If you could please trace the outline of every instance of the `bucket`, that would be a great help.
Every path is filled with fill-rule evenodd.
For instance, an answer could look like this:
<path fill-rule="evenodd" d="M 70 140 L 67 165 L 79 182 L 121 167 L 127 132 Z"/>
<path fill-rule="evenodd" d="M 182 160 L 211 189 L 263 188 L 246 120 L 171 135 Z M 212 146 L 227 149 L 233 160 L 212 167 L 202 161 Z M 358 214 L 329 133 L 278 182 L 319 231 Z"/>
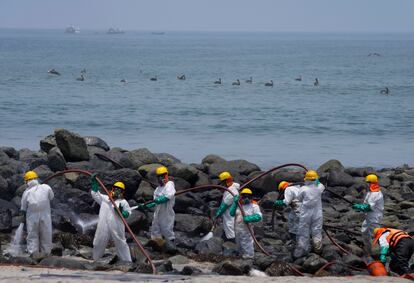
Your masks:
<path fill-rule="evenodd" d="M 374 261 L 369 264 L 368 264 L 367 268 L 371 276 L 387 276 L 388 274 L 384 265 L 384 264 L 378 261 Z"/>

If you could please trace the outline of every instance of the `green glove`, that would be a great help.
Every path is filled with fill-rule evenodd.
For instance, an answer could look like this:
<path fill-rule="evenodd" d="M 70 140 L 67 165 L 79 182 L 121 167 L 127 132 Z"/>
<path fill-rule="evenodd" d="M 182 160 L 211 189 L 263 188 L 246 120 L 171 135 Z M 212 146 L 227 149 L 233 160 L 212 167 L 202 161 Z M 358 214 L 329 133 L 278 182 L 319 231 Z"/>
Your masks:
<path fill-rule="evenodd" d="M 262 220 L 262 216 L 261 218 L 260 214 L 255 214 L 247 216 L 244 216 L 243 220 L 244 222 L 245 223 L 258 222 Z"/>
<path fill-rule="evenodd" d="M 234 217 L 238 206 L 238 201 L 240 197 L 241 196 L 238 195 L 234 196 L 232 205 L 231 206 L 229 210 L 229 214 L 233 217 Z"/>
<path fill-rule="evenodd" d="M 157 198 L 154 200 L 154 202 L 156 205 L 168 202 L 169 200 L 168 198 L 164 196 L 161 196 Z"/>
<path fill-rule="evenodd" d="M 274 203 L 274 207 L 280 207 L 284 206 L 284 200 L 276 200 Z"/>
<path fill-rule="evenodd" d="M 384 264 L 386 264 L 387 260 L 387 257 L 386 257 L 388 253 L 389 247 L 381 247 L 380 254 L 380 261 Z"/>
<path fill-rule="evenodd" d="M 218 218 L 219 217 L 226 211 L 229 206 L 223 202 L 222 202 L 220 206 L 215 215 L 214 219 Z"/>
<path fill-rule="evenodd" d="M 137 208 L 137 210 L 141 211 L 145 211 L 146 207 L 145 204 L 139 204 Z"/>
<path fill-rule="evenodd" d="M 144 206 L 147 210 L 148 209 L 155 207 L 157 204 L 154 202 L 152 202 L 147 204 Z"/>
<path fill-rule="evenodd" d="M 367 212 L 371 211 L 370 205 L 368 204 L 355 204 L 351 207 L 353 207 L 354 210 L 355 208 L 355 210 L 363 212 Z"/>
<path fill-rule="evenodd" d="M 125 219 L 129 217 L 129 213 L 123 209 L 123 207 L 121 203 L 119 206 L 119 210 L 120 210 L 123 217 L 124 219 L 125 217 Z M 114 206 L 114 210 L 116 211 L 116 209 Z"/>
<path fill-rule="evenodd" d="M 93 192 L 98 192 L 99 188 L 99 185 L 97 180 L 96 179 L 97 174 L 95 173 L 93 173 L 90 178 L 92 189 Z"/>

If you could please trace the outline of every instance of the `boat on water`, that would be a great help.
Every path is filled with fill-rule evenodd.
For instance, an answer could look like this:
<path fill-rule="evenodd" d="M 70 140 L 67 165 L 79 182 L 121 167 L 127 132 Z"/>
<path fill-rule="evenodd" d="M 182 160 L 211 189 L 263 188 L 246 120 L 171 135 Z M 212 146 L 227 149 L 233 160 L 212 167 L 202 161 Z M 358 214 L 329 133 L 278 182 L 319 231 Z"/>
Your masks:
<path fill-rule="evenodd" d="M 80 29 L 79 28 L 72 25 L 70 26 L 69 26 L 65 29 L 65 33 L 76 34 L 76 33 L 80 33 Z"/>
<path fill-rule="evenodd" d="M 118 28 L 109 28 L 107 32 L 107 34 L 123 34 L 126 33 L 122 30 Z"/>

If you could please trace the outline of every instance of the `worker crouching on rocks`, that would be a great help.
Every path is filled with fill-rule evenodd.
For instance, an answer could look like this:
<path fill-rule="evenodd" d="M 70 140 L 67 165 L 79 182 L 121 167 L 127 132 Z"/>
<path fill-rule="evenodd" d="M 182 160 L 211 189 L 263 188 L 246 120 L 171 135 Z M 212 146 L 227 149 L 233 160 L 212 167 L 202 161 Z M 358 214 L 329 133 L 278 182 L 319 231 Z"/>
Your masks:
<path fill-rule="evenodd" d="M 39 184 L 37 172 L 32 171 L 25 172 L 24 179 L 27 187 L 22 196 L 21 205 L 21 213 L 27 229 L 27 250 L 31 256 L 42 255 L 46 255 L 50 254 L 52 246 L 52 226 L 50 202 L 54 197 L 54 194 L 50 186 L 46 184 Z"/>
<path fill-rule="evenodd" d="M 390 265 L 389 263 L 390 270 L 400 275 L 407 274 L 413 272 L 409 266 L 409 262 L 414 252 L 414 239 L 406 232 L 401 230 L 389 228 L 375 228 L 373 236 L 374 236 L 373 247 L 379 242 L 380 250 L 380 261 L 385 265 L 387 261 L 387 255 L 390 254 L 391 258 Z"/>
<path fill-rule="evenodd" d="M 299 218 L 300 206 L 301 204 L 298 198 L 300 187 L 286 181 L 279 182 L 278 188 L 280 192 L 284 194 L 284 199 L 278 200 L 275 201 L 274 205 L 276 208 L 286 206 L 290 208 L 288 216 L 288 227 L 291 238 L 295 241 L 298 233 Z"/>
<path fill-rule="evenodd" d="M 309 252 L 310 248 L 309 242 L 310 236 L 312 236 L 313 248 L 316 253 L 320 253 L 322 249 L 322 232 L 323 220 L 322 201 L 321 197 L 325 187 L 319 181 L 317 172 L 313 170 L 307 171 L 304 179 L 305 185 L 301 187 L 301 189 L 298 195 L 298 199 L 301 203 L 298 229 L 297 244 L 296 248 L 294 252 L 294 257 L 297 258 L 304 256 Z"/>
<path fill-rule="evenodd" d="M 233 195 L 235 196 L 240 195 L 238 191 L 240 187 L 239 183 L 234 182 L 232 177 L 229 172 L 222 172 L 219 176 L 221 183 L 229 189 L 233 194 L 227 191 L 224 191 L 221 203 L 219 208 L 214 216 L 214 220 L 222 216 L 223 220 L 223 227 L 224 233 L 223 237 L 225 241 L 230 241 L 235 242 L 234 219 L 229 212 L 229 207 L 233 204 Z"/>
<path fill-rule="evenodd" d="M 236 242 L 238 246 L 239 254 L 245 259 L 249 259 L 254 257 L 254 242 L 252 236 L 249 231 L 248 227 L 249 223 L 260 222 L 262 219 L 262 214 L 259 206 L 256 202 L 252 200 L 252 192 L 249 188 L 244 188 L 239 195 L 235 196 L 233 203 L 229 210 L 230 216 L 234 217 L 234 226 L 235 236 Z M 241 205 L 245 214 L 244 217 L 238 205 L 239 201 Z"/>
<path fill-rule="evenodd" d="M 91 175 L 91 183 L 92 187 L 91 194 L 94 200 L 100 205 L 99 218 L 93 242 L 93 259 L 97 260 L 102 257 L 109 240 L 112 239 L 115 245 L 119 259 L 126 262 L 131 262 L 131 256 L 128 244 L 126 242 L 124 225 L 118 213 L 110 200 L 109 196 L 101 194 L 99 191 L 98 181 L 96 179 L 96 174 Z M 128 218 L 131 213 L 131 209 L 128 203 L 124 198 L 125 186 L 123 182 L 115 182 L 112 187 L 111 196 L 121 213 L 123 218 Z"/>
<path fill-rule="evenodd" d="M 370 174 L 366 176 L 366 181 L 369 186 L 369 192 L 367 193 L 363 204 L 354 204 L 353 207 L 355 210 L 360 211 L 365 213 L 365 219 L 362 224 L 361 230 L 364 243 L 364 247 L 366 252 L 370 254 L 371 252 L 371 248 L 372 236 L 375 228 L 379 228 L 381 225 L 381 221 L 383 217 L 384 203 L 383 195 L 380 189 L 378 182 L 378 178 L 375 174 Z"/>

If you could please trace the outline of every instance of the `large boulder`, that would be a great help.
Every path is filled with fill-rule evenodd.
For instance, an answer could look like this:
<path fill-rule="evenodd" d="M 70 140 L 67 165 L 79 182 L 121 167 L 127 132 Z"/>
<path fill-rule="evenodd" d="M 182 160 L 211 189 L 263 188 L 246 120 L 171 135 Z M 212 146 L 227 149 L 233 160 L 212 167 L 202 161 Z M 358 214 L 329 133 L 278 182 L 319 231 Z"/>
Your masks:
<path fill-rule="evenodd" d="M 266 269 L 265 271 L 267 275 L 274 277 L 279 276 L 291 276 L 295 275 L 292 269 L 288 263 L 283 261 L 278 260 L 274 260 Z"/>
<path fill-rule="evenodd" d="M 202 164 L 210 165 L 214 163 L 220 163 L 225 162 L 227 161 L 223 158 L 217 155 L 213 154 L 210 154 L 206 156 L 202 159 Z"/>
<path fill-rule="evenodd" d="M 60 149 L 66 160 L 72 162 L 89 160 L 89 154 L 87 148 L 85 140 L 79 135 L 75 133 L 69 131 L 65 129 L 56 129 L 54 133 L 55 135 L 56 143 L 59 149 Z"/>
<path fill-rule="evenodd" d="M 145 181 L 141 181 L 137 190 L 134 196 L 134 199 L 144 201 L 152 200 L 153 199 L 154 189 L 151 185 L 151 184 Z"/>
<path fill-rule="evenodd" d="M 85 138 L 84 136 L 85 143 L 86 141 L 87 146 L 92 146 L 100 148 L 104 150 L 105 151 L 109 151 L 110 149 L 110 148 L 105 141 L 98 137 L 90 136 L 86 136 Z"/>
<path fill-rule="evenodd" d="M 340 161 L 333 159 L 322 164 L 317 170 L 318 174 L 327 173 L 333 170 L 344 171 L 345 169 L 343 165 L 342 165 Z"/>
<path fill-rule="evenodd" d="M 166 153 L 154 153 L 154 155 L 158 158 L 159 162 L 160 163 L 167 167 L 172 165 L 176 163 L 181 163 L 181 161 L 177 158 L 170 154 Z"/>
<path fill-rule="evenodd" d="M 53 147 L 55 148 L 50 149 L 47 156 L 47 164 L 50 169 L 55 172 L 60 171 L 62 171 L 66 169 L 66 161 L 61 151 L 57 147 Z"/>
<path fill-rule="evenodd" d="M 138 233 L 141 231 L 145 231 L 149 229 L 149 224 L 148 219 L 143 212 L 137 210 L 133 210 L 131 214 L 126 220 L 129 226 L 130 226 L 134 233 Z"/>
<path fill-rule="evenodd" d="M 231 261 L 227 260 L 219 263 L 214 267 L 212 271 L 217 273 L 221 275 L 228 275 L 239 276 L 245 274 L 246 274 L 250 271 L 251 267 L 251 261 L 245 260 L 233 260 Z"/>
<path fill-rule="evenodd" d="M 206 217 L 202 216 L 185 214 L 177 213 L 175 216 L 175 230 L 179 231 L 184 232 L 193 236 L 198 236 L 203 235 L 209 232 L 212 226 L 212 224 L 210 220 Z"/>
<path fill-rule="evenodd" d="M 199 253 L 197 254 L 208 255 L 220 255 L 222 252 L 222 246 L 223 242 L 222 238 L 214 237 L 210 239 L 205 241 L 201 241 L 197 244 L 195 249 Z"/>
<path fill-rule="evenodd" d="M 350 167 L 345 169 L 345 172 L 353 177 L 365 177 L 370 174 L 373 173 L 375 173 L 375 170 L 371 167 Z"/>
<path fill-rule="evenodd" d="M 147 178 L 155 177 L 155 173 L 156 169 L 163 165 L 159 163 L 154 163 L 152 164 L 145 164 L 139 167 L 138 170 L 138 171 L 142 177 Z"/>
<path fill-rule="evenodd" d="M 198 170 L 194 167 L 190 165 L 182 163 L 175 163 L 168 167 L 170 175 L 181 178 L 189 182 L 190 183 L 194 183 L 197 181 L 198 175 Z"/>
<path fill-rule="evenodd" d="M 14 194 L 13 192 L 9 190 L 8 181 L 0 175 L 0 194 L 4 199 L 11 200 L 13 198 Z"/>
<path fill-rule="evenodd" d="M 308 256 L 305 260 L 302 266 L 304 272 L 313 274 L 314 273 L 324 265 L 328 262 L 323 258 L 316 254 L 311 253 Z"/>
<path fill-rule="evenodd" d="M 295 183 L 298 182 L 303 182 L 304 174 L 305 176 L 305 171 L 300 169 L 280 169 L 264 176 L 264 177 L 258 179 L 250 184 L 249 187 L 253 189 L 253 192 L 259 196 L 262 196 L 267 193 L 277 191 L 278 185 L 281 181 L 287 181 Z M 248 179 L 251 180 L 263 172 L 254 172 L 248 175 Z"/>
<path fill-rule="evenodd" d="M 47 153 L 52 149 L 52 148 L 57 146 L 56 140 L 54 135 L 49 135 L 47 136 L 41 140 L 40 141 L 40 146 L 41 150 Z"/>
<path fill-rule="evenodd" d="M 15 149 L 12 147 L 8 147 L 2 146 L 1 148 L 0 146 L 0 151 L 2 151 L 7 154 L 8 157 L 13 159 L 18 160 L 19 158 L 19 152 Z"/>
<path fill-rule="evenodd" d="M 12 211 L 13 210 L 2 207 L 0 207 L 0 233 L 10 233 L 12 228 Z"/>
<path fill-rule="evenodd" d="M 141 181 L 141 175 L 135 170 L 133 170 L 127 168 L 116 170 L 110 171 L 106 171 L 105 174 L 99 174 L 104 183 L 107 188 L 111 188 L 115 182 L 120 181 L 124 183 L 126 187 L 125 196 L 126 200 L 127 199 L 133 198 L 138 188 Z"/>
<path fill-rule="evenodd" d="M 239 174 L 246 175 L 248 175 L 253 172 L 260 171 L 260 169 L 256 164 L 249 162 L 245 160 L 230 160 L 232 161 L 228 161 L 228 163 L 229 167 L 236 168 Z"/>
<path fill-rule="evenodd" d="M 355 184 L 355 180 L 348 174 L 343 171 L 341 171 L 337 169 L 333 169 L 329 171 L 328 176 L 328 185 L 331 186 L 335 186 L 350 187 Z"/>

